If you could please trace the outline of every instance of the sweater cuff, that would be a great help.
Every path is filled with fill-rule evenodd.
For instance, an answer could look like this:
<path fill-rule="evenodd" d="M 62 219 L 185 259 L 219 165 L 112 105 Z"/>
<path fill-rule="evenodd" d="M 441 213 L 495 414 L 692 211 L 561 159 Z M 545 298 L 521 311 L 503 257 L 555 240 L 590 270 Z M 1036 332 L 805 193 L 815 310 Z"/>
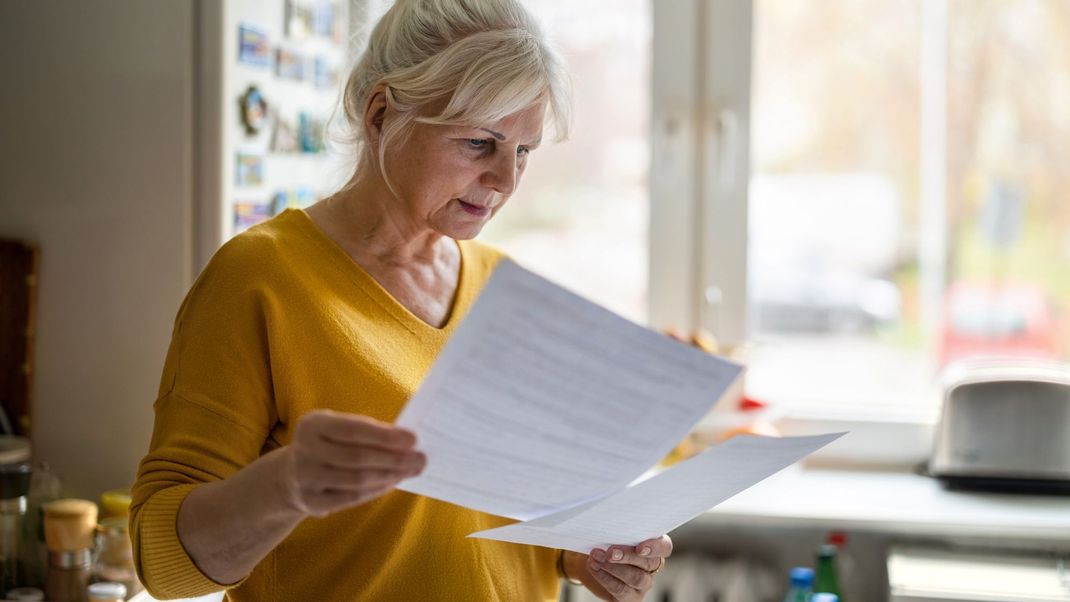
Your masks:
<path fill-rule="evenodd" d="M 234 587 L 242 583 L 245 579 L 233 584 L 221 584 L 208 577 L 195 564 L 183 546 L 177 532 L 177 516 L 182 503 L 197 484 L 187 484 L 170 487 L 156 493 L 144 504 L 139 517 L 140 524 L 138 545 L 140 550 L 142 580 L 154 597 L 192 597 L 205 595 Z"/>

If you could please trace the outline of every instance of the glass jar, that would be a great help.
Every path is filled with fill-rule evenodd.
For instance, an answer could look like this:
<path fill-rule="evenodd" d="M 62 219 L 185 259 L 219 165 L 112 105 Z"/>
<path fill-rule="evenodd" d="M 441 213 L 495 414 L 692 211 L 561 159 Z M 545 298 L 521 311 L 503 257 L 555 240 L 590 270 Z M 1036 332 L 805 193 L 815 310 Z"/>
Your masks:
<path fill-rule="evenodd" d="M 20 544 L 23 538 L 24 522 L 27 506 L 27 496 L 32 476 L 31 452 L 29 440 L 14 436 L 0 436 L 0 592 L 5 592 L 25 583 L 25 572 L 22 568 L 20 560 L 22 553 Z"/>
<path fill-rule="evenodd" d="M 96 555 L 93 567 L 93 577 L 98 580 L 123 584 L 130 595 L 140 591 L 140 584 L 137 577 L 133 559 L 132 543 L 129 536 L 127 519 L 122 517 L 113 517 L 101 521 L 97 528 L 96 541 Z"/>

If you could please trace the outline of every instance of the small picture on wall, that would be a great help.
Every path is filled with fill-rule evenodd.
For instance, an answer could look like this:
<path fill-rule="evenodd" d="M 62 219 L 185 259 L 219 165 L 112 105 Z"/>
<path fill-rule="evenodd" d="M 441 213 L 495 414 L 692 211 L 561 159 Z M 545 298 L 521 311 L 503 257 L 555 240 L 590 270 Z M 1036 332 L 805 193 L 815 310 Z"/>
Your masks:
<path fill-rule="evenodd" d="M 264 166 L 263 157 L 258 154 L 239 151 L 237 154 L 236 169 L 236 186 L 241 187 L 255 187 L 263 184 L 264 170 Z"/>
<path fill-rule="evenodd" d="M 281 78 L 290 79 L 300 81 L 304 79 L 305 61 L 304 57 L 299 53 L 280 47 L 278 47 L 276 55 L 276 74 Z"/>
<path fill-rule="evenodd" d="M 270 47 L 267 35 L 261 31 L 243 24 L 239 25 L 239 54 L 238 58 L 239 62 L 257 66 L 268 66 L 270 63 Z"/>

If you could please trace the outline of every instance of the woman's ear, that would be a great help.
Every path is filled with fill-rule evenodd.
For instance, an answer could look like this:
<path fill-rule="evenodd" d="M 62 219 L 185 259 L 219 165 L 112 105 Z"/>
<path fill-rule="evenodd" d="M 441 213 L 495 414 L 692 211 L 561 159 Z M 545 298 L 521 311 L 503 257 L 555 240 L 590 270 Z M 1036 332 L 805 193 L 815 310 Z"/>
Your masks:
<path fill-rule="evenodd" d="M 377 151 L 382 132 L 383 126 L 388 105 L 386 97 L 386 87 L 382 84 L 378 84 L 371 91 L 364 112 L 364 130 L 366 141 L 369 147 Z"/>

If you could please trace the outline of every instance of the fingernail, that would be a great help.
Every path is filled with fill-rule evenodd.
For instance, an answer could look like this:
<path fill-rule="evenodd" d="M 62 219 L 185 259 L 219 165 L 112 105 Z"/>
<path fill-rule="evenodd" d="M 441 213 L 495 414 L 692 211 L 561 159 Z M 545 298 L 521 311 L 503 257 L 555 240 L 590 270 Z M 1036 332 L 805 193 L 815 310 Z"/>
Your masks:
<path fill-rule="evenodd" d="M 649 556 L 651 552 L 651 548 L 649 547 L 643 547 L 639 552 L 640 557 L 641 556 Z"/>
<path fill-rule="evenodd" d="M 595 559 L 597 561 L 601 562 L 605 560 L 605 553 L 601 550 L 593 550 L 592 555 Z"/>
<path fill-rule="evenodd" d="M 623 557 L 623 553 L 619 550 L 614 550 L 612 553 L 612 560 L 617 561 L 621 560 Z"/>

